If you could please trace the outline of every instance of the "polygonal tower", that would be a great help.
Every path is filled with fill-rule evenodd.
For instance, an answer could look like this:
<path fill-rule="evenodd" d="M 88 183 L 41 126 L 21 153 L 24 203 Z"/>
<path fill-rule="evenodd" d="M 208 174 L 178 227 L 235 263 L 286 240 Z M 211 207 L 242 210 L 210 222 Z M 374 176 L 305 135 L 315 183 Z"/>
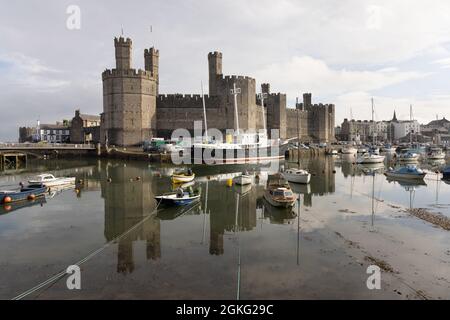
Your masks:
<path fill-rule="evenodd" d="M 210 96 L 214 96 L 218 94 L 218 88 L 217 90 L 218 85 L 218 81 L 222 76 L 223 75 L 222 70 L 222 53 L 216 51 L 214 52 L 210 52 L 208 55 L 209 78 L 209 94 Z"/>
<path fill-rule="evenodd" d="M 115 49 L 116 65 L 116 69 L 107 69 L 102 73 L 103 87 L 103 112 L 101 115 L 101 142 L 109 145 L 126 146 L 140 145 L 143 141 L 147 140 L 156 135 L 156 107 L 157 83 L 157 50 L 153 50 L 148 51 L 149 67 L 152 71 L 138 69 L 138 70 L 132 68 L 131 60 L 132 54 L 132 41 L 128 38 L 119 37 L 114 39 Z"/>
<path fill-rule="evenodd" d="M 149 48 L 151 49 L 146 49 L 144 50 L 145 70 L 151 72 L 152 76 L 156 81 L 157 86 L 156 91 L 156 95 L 160 94 L 159 93 L 158 91 L 159 85 L 159 50 L 157 50 L 153 47 Z"/>

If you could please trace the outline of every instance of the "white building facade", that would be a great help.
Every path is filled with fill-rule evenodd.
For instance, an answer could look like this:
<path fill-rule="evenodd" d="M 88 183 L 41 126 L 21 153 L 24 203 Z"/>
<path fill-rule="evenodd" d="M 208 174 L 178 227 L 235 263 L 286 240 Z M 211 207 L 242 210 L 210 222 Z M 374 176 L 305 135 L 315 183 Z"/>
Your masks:
<path fill-rule="evenodd" d="M 420 132 L 420 125 L 418 121 L 416 120 L 407 120 L 405 121 L 400 121 L 392 122 L 393 127 L 394 131 L 394 139 L 397 140 L 406 136 L 411 133 L 412 134 L 419 134 Z"/>
<path fill-rule="evenodd" d="M 66 143 L 70 141 L 70 128 L 66 126 L 57 124 L 43 124 L 39 125 L 39 140 L 42 141 L 50 143 Z"/>

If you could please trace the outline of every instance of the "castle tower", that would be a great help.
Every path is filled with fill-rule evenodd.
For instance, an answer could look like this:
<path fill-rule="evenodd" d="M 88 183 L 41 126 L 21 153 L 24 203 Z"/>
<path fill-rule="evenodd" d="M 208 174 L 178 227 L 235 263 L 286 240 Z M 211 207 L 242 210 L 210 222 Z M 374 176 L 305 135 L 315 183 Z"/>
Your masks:
<path fill-rule="evenodd" d="M 117 69 L 122 70 L 126 70 L 131 69 L 132 61 L 132 42 L 130 38 L 126 38 L 120 37 L 114 39 L 115 48 L 116 68 Z"/>
<path fill-rule="evenodd" d="M 140 69 L 138 70 L 131 68 L 132 44 L 131 39 L 114 38 L 116 62 L 116 69 L 106 69 L 102 74 L 103 86 L 103 112 L 101 115 L 101 135 L 100 139 L 102 143 L 120 146 L 131 146 L 138 145 L 156 135 L 156 104 L 157 80 L 152 72 Z M 157 50 L 149 50 L 149 66 L 154 71 L 157 67 Z"/>
<path fill-rule="evenodd" d="M 310 93 L 304 93 L 303 96 L 303 104 L 304 108 L 306 108 L 312 106 L 312 94 Z"/>
<path fill-rule="evenodd" d="M 217 86 L 218 86 L 217 82 L 218 78 L 222 77 L 223 73 L 222 72 L 222 53 L 216 51 L 214 52 L 210 52 L 208 55 L 209 77 L 209 94 L 210 96 L 214 96 L 218 94 Z"/>
<path fill-rule="evenodd" d="M 159 93 L 159 50 L 157 50 L 153 47 L 149 48 L 151 49 L 146 49 L 144 50 L 145 70 L 151 72 L 152 76 L 156 81 L 156 95 L 160 94 Z"/>
<path fill-rule="evenodd" d="M 261 86 L 262 93 L 270 94 L 270 84 L 268 83 L 262 83 Z"/>

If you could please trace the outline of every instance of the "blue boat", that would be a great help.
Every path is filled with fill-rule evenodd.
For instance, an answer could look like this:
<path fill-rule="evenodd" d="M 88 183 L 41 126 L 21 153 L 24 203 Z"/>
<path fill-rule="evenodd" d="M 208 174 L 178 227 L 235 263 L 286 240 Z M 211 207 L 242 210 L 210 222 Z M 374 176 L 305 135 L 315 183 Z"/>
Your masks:
<path fill-rule="evenodd" d="M 443 179 L 448 180 L 450 180 L 450 166 L 448 166 L 444 168 L 443 171 Z"/>
<path fill-rule="evenodd" d="M 155 196 L 155 200 L 164 205 L 172 205 L 176 206 L 187 205 L 200 200 L 200 192 L 187 192 L 180 188 L 178 191 L 172 193 L 164 194 L 159 196 Z"/>
<path fill-rule="evenodd" d="M 0 191 L 0 203 L 3 204 L 20 201 L 28 200 L 32 200 L 37 197 L 42 196 L 46 193 L 47 189 L 46 185 L 40 184 L 30 185 L 26 187 L 21 187 L 20 190 L 16 190 L 10 191 L 6 190 L 4 191 Z"/>
<path fill-rule="evenodd" d="M 6 204 L 0 206 L 0 216 L 4 214 L 7 214 L 12 212 L 18 210 L 28 207 L 34 206 L 37 205 L 43 206 L 46 202 L 46 198 L 44 197 L 39 197 L 35 200 L 27 201 L 23 201 Z"/>
<path fill-rule="evenodd" d="M 410 180 L 419 179 L 419 180 L 424 178 L 426 174 L 423 170 L 420 169 L 415 166 L 405 166 L 407 167 L 402 167 L 398 169 L 394 169 L 390 168 L 389 170 L 384 173 L 388 178 L 395 179 L 405 179 Z"/>

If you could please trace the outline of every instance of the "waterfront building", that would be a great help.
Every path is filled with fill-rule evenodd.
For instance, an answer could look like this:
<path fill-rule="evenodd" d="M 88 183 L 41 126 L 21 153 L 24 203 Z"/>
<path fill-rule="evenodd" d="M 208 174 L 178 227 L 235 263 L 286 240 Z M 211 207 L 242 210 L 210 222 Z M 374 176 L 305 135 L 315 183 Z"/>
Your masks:
<path fill-rule="evenodd" d="M 75 115 L 71 122 L 70 131 L 70 143 L 96 143 L 100 141 L 100 116 L 98 115 L 81 114 L 79 110 L 75 110 Z"/>
<path fill-rule="evenodd" d="M 42 141 L 50 143 L 66 143 L 70 142 L 70 128 L 67 123 L 65 124 L 61 123 L 60 121 L 55 124 L 40 124 L 38 133 L 39 137 L 39 141 Z"/>

